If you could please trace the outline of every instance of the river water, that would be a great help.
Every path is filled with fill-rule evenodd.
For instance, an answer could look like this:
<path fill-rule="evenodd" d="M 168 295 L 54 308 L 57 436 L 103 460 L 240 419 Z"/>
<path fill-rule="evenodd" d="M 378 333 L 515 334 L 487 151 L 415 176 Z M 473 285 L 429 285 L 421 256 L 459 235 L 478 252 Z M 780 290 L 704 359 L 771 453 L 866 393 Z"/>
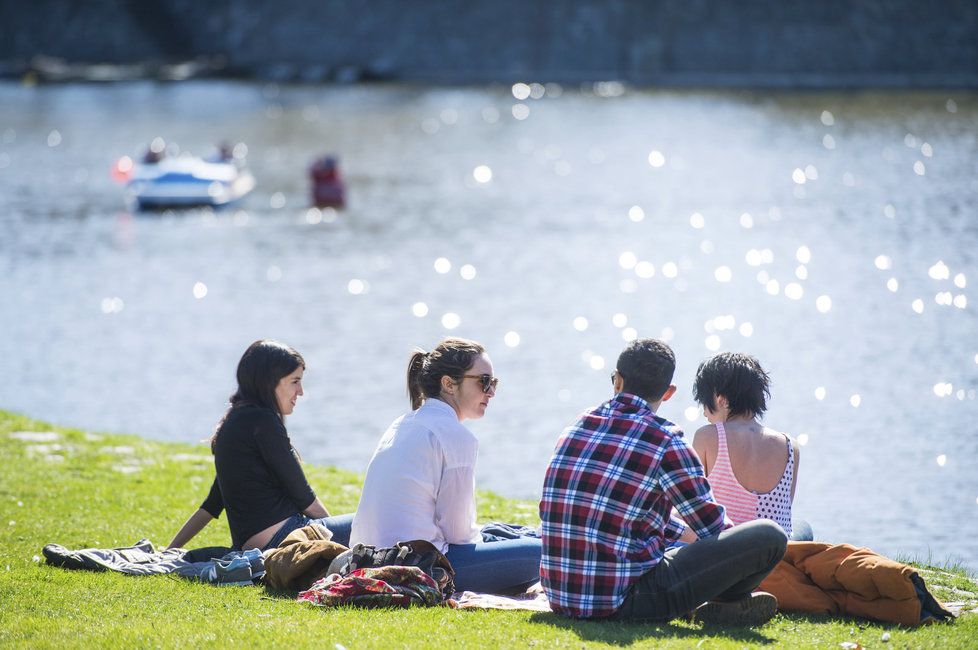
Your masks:
<path fill-rule="evenodd" d="M 767 424 L 795 435 L 803 446 L 796 509 L 824 540 L 849 542 L 903 557 L 960 561 L 978 570 L 978 316 L 978 95 L 959 92 L 773 93 L 641 90 L 617 86 L 432 88 L 391 85 L 326 87 L 204 82 L 0 87 L 0 406 L 64 425 L 194 443 L 208 436 L 234 386 L 234 367 L 245 346 L 259 337 L 276 337 L 300 349 L 307 361 L 306 393 L 287 425 L 306 460 L 362 471 L 387 423 L 408 407 L 402 379 L 411 346 L 431 347 L 446 332 L 485 342 L 502 382 L 486 417 L 470 424 L 481 440 L 478 484 L 512 497 L 536 498 L 556 435 L 584 409 L 607 398 L 616 355 L 631 336 L 662 336 L 678 353 L 677 395 L 659 411 L 691 431 L 706 422 L 691 401 L 691 381 L 698 363 L 718 349 L 756 354 L 774 378 Z M 130 212 L 108 169 L 122 155 L 136 156 L 155 135 L 199 154 L 219 140 L 244 142 L 259 187 L 233 210 L 145 214 Z M 342 212 L 309 210 L 306 168 L 315 155 L 337 153 L 348 185 L 349 206 Z"/>

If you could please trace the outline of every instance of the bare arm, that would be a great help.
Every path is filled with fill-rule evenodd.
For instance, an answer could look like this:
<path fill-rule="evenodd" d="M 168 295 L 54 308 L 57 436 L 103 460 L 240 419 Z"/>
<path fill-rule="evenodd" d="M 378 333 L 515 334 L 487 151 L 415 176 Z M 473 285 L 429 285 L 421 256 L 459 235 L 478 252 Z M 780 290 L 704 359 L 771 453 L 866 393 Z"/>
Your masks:
<path fill-rule="evenodd" d="M 798 471 L 800 459 L 800 449 L 797 443 L 793 445 L 794 453 L 794 471 L 792 479 L 791 494 L 792 503 L 794 498 L 798 479 Z"/>
<path fill-rule="evenodd" d="M 318 495 L 309 506 L 303 510 L 303 514 L 311 518 L 315 519 L 328 517 L 330 516 L 324 505 L 318 497 Z"/>
<path fill-rule="evenodd" d="M 707 477 L 711 472 L 717 453 L 718 445 L 718 436 L 716 428 L 712 425 L 706 425 L 697 430 L 693 436 L 692 445 L 693 449 L 703 466 Z"/>
<path fill-rule="evenodd" d="M 186 544 L 198 534 L 214 518 L 210 513 L 203 509 L 198 509 L 192 514 L 170 542 L 167 548 L 184 548 Z"/>

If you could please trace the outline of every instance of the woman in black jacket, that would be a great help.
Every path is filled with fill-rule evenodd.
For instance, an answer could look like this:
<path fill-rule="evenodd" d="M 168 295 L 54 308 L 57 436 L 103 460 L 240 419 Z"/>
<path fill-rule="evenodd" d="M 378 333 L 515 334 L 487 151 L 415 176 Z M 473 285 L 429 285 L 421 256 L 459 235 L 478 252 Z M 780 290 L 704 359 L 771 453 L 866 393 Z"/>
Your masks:
<path fill-rule="evenodd" d="M 302 395 L 302 378 L 305 368 L 304 360 L 293 348 L 265 338 L 251 344 L 242 357 L 237 368 L 238 389 L 231 397 L 229 407 L 210 440 L 215 462 L 216 476 L 207 498 L 176 534 L 169 546 L 182 548 L 212 520 L 226 510 L 233 546 L 241 550 L 274 548 L 292 531 L 315 520 L 331 530 L 335 542 L 348 545 L 352 515 L 331 517 L 308 483 L 284 425 L 284 417 L 292 413 L 298 397 Z"/>

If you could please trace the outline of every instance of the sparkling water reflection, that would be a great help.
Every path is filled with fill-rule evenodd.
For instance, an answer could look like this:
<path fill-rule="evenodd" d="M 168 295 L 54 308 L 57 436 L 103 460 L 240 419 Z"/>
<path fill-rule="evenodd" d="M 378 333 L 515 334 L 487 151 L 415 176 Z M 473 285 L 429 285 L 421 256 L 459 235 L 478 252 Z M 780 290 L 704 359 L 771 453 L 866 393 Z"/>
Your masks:
<path fill-rule="evenodd" d="M 271 335 L 295 345 L 308 359 L 307 392 L 288 425 L 306 459 L 362 471 L 383 428 L 408 405 L 402 381 L 411 346 L 429 346 L 446 332 L 484 341 L 503 382 L 486 418 L 472 424 L 482 441 L 479 484 L 511 496 L 534 497 L 557 433 L 583 409 L 608 396 L 608 374 L 624 341 L 660 335 L 677 351 L 679 392 L 660 412 L 691 430 L 705 422 L 689 393 L 696 364 L 714 350 L 748 351 L 761 358 L 774 380 L 768 422 L 797 436 L 804 453 L 796 507 L 823 538 L 871 546 L 886 553 L 961 559 L 978 569 L 978 439 L 973 430 L 978 417 L 978 322 L 967 279 L 978 271 L 977 99 L 968 93 L 772 94 L 634 91 L 612 82 L 577 91 L 534 82 L 490 89 L 427 89 L 400 86 L 322 87 L 198 82 L 178 84 L 33 87 L 0 84 L 0 353 L 0 406 L 63 424 L 193 442 L 206 438 L 233 387 L 233 366 L 249 341 Z M 108 170 L 157 135 L 199 154 L 219 140 L 243 142 L 260 187 L 235 210 L 129 214 Z M 340 155 L 350 203 L 344 212 L 309 207 L 306 169 L 313 157 L 330 151 Z"/>

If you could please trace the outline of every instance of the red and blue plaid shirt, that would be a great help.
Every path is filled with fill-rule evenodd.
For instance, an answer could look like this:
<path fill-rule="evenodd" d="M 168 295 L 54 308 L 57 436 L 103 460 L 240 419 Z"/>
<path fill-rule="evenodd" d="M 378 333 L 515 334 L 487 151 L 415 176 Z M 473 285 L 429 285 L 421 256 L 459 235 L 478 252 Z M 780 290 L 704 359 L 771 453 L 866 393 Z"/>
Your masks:
<path fill-rule="evenodd" d="M 542 584 L 554 612 L 578 618 L 603 617 L 613 614 L 622 604 L 632 584 L 658 564 L 669 544 L 679 538 L 687 526 L 671 516 L 673 506 L 699 537 L 715 536 L 725 528 L 723 507 L 715 503 L 699 459 L 682 438 L 682 429 L 655 414 L 644 399 L 622 392 L 609 401 L 583 415 L 580 420 L 561 434 L 547 470 L 540 505 L 543 545 L 541 568 Z"/>

